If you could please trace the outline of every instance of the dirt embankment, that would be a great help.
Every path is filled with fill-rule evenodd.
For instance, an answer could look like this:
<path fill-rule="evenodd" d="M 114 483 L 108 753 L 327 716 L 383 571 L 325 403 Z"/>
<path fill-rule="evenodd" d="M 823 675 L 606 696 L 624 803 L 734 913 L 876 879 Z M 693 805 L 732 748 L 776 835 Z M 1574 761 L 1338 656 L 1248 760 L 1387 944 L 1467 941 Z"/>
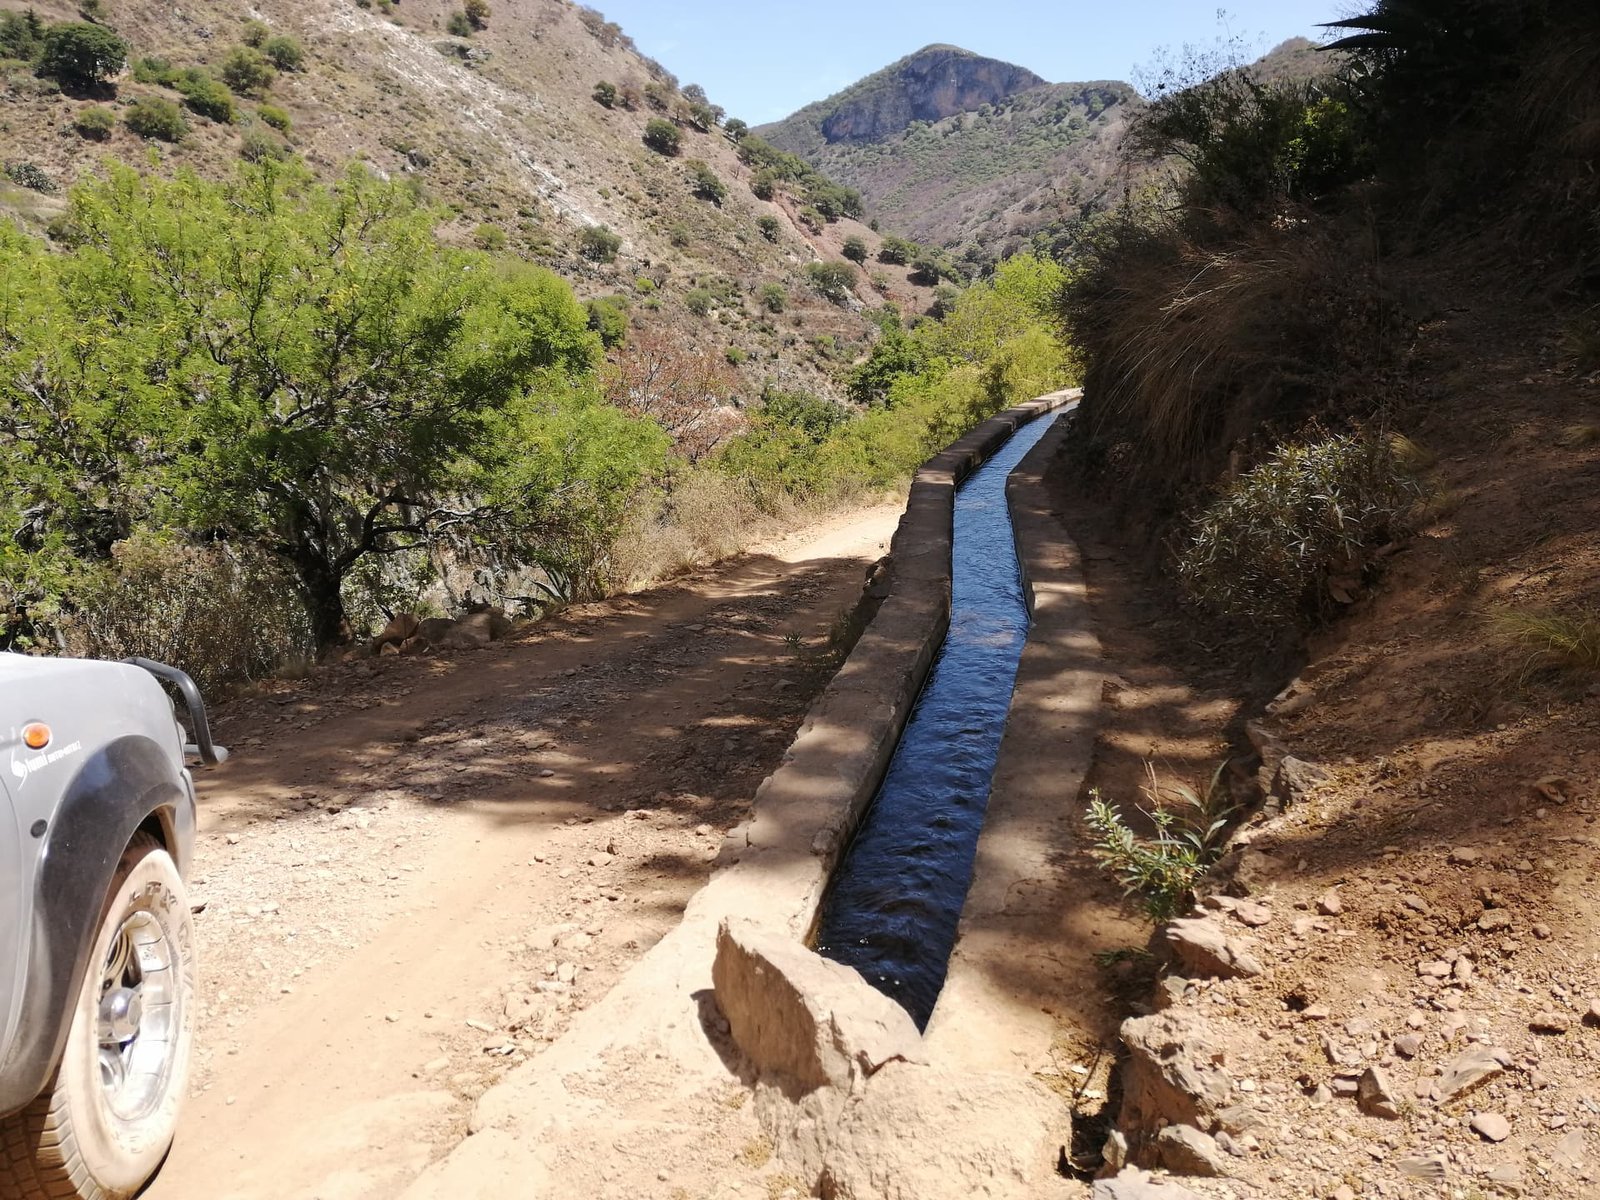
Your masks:
<path fill-rule="evenodd" d="M 1238 753 L 1245 721 L 1267 712 L 1255 744 L 1310 763 L 1287 790 L 1287 810 L 1260 814 L 1244 830 L 1199 932 L 1254 960 L 1226 968 L 1187 946 L 1190 969 L 1152 989 L 1151 971 L 1133 959 L 1111 970 L 1126 1014 L 1159 1004 L 1168 1063 L 1187 1063 L 1205 1083 L 1169 1115 L 1200 1136 L 1149 1136 L 1144 1154 L 1186 1175 L 1190 1190 L 1210 1196 L 1592 1195 L 1600 1186 L 1600 921 L 1592 905 L 1600 863 L 1600 687 L 1593 672 L 1541 670 L 1535 646 L 1510 644 L 1494 632 L 1494 612 L 1585 614 L 1600 586 L 1600 435 L 1594 426 L 1600 374 L 1577 368 L 1560 344 L 1561 319 L 1536 307 L 1511 308 L 1493 279 L 1462 269 L 1419 276 L 1417 290 L 1450 298 L 1420 331 L 1411 368 L 1418 395 L 1397 425 L 1436 458 L 1434 519 L 1393 558 L 1384 578 L 1311 644 L 1293 687 L 1270 706 L 1264 693 L 1282 684 L 1232 645 L 1196 642 L 1141 553 L 1104 513 L 1079 507 L 1077 521 L 1109 672 L 1104 730 L 1090 784 L 1125 802 L 1137 800 L 1146 762 L 1198 785 L 1223 757 Z M 1173 1103 L 1184 1089 L 1162 1090 L 1145 1070 L 1134 1107 Z"/>
<path fill-rule="evenodd" d="M 762 778 L 775 767 L 830 668 L 829 631 L 859 597 L 865 567 L 883 553 L 899 507 L 871 509 L 649 593 L 571 610 L 509 642 L 452 657 L 377 660 L 267 687 L 217 713 L 219 733 L 236 758 L 200 780 L 202 819 L 195 889 L 206 1000 L 195 1089 L 173 1155 L 148 1193 L 152 1200 L 312 1196 L 332 1200 L 390 1197 L 463 1134 L 471 1102 L 505 1071 L 553 1039 L 675 922 Z"/>

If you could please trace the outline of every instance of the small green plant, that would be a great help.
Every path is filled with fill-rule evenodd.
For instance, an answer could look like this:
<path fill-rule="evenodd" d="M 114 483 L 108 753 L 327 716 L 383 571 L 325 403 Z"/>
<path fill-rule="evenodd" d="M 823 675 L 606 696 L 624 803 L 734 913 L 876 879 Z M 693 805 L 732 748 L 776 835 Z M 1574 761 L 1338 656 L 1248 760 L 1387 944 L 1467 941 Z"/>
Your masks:
<path fill-rule="evenodd" d="M 695 288 L 685 294 L 684 303 L 689 312 L 698 317 L 707 317 L 712 309 L 714 299 L 710 291 L 703 288 Z"/>
<path fill-rule="evenodd" d="M 132 132 L 143 138 L 177 143 L 188 131 L 188 125 L 177 105 L 162 97 L 147 96 L 138 98 L 124 112 L 124 122 Z"/>
<path fill-rule="evenodd" d="M 50 194 L 59 190 L 55 181 L 41 168 L 32 162 L 20 161 L 7 164 L 5 174 L 11 181 L 22 187 L 44 194 Z"/>
<path fill-rule="evenodd" d="M 1492 631 L 1524 655 L 1520 674 L 1524 679 L 1541 671 L 1568 672 L 1592 674 L 1600 670 L 1600 613 L 1585 611 L 1572 615 L 1516 609 L 1503 609 L 1490 613 L 1489 624 Z"/>
<path fill-rule="evenodd" d="M 167 59 L 157 56 L 148 56 L 139 59 L 133 66 L 132 75 L 135 82 L 150 85 L 174 86 L 182 74 Z"/>
<path fill-rule="evenodd" d="M 846 303 L 857 281 L 857 271 L 851 264 L 840 262 L 818 262 L 808 264 L 806 271 L 808 280 L 817 293 L 834 304 L 842 305 Z"/>
<path fill-rule="evenodd" d="M 459 10 L 450 14 L 446 23 L 446 31 L 452 36 L 465 38 L 471 36 L 475 30 L 471 21 L 465 12 Z"/>
<path fill-rule="evenodd" d="M 724 353 L 725 360 L 729 365 L 737 367 L 743 365 L 749 358 L 748 353 L 738 346 L 728 346 Z"/>
<path fill-rule="evenodd" d="M 508 243 L 508 237 L 504 230 L 493 224 L 485 223 L 477 226 L 473 234 L 473 244 L 484 251 L 496 252 L 503 251 Z"/>
<path fill-rule="evenodd" d="M 257 127 L 246 130 L 241 139 L 239 153 L 241 158 L 248 162 L 283 161 L 289 157 L 290 152 L 287 146 L 276 136 L 264 129 Z"/>
<path fill-rule="evenodd" d="M 593 99 L 605 108 L 610 109 L 615 107 L 619 98 L 619 92 L 616 84 L 603 80 L 595 85 L 592 95 Z"/>
<path fill-rule="evenodd" d="M 224 84 L 201 71 L 195 70 L 185 74 L 175 85 L 184 96 L 184 103 L 191 111 L 221 124 L 232 124 L 237 117 L 233 94 Z"/>
<path fill-rule="evenodd" d="M 614 262 L 622 245 L 622 238 L 606 225 L 586 227 L 580 235 L 580 249 L 583 256 L 593 261 L 607 263 Z"/>
<path fill-rule="evenodd" d="M 782 313 L 786 308 L 788 297 L 787 291 L 780 283 L 773 282 L 762 285 L 757 296 L 759 302 L 767 312 L 775 314 Z"/>
<path fill-rule="evenodd" d="M 1148 781 L 1143 790 L 1150 807 L 1140 810 L 1152 825 L 1153 833 L 1146 837 L 1135 832 L 1116 805 L 1105 800 L 1097 790 L 1091 792 L 1086 821 L 1096 841 L 1090 853 L 1096 863 L 1122 886 L 1125 894 L 1136 901 L 1151 921 L 1162 924 L 1185 911 L 1192 902 L 1193 887 L 1222 853 L 1223 833 L 1233 812 L 1224 781 L 1226 761 L 1212 775 L 1203 795 L 1186 784 L 1159 784 L 1153 764 L 1146 763 Z"/>
<path fill-rule="evenodd" d="M 692 234 L 688 226 L 682 222 L 675 222 L 668 231 L 669 241 L 672 246 L 679 249 L 689 248 L 693 241 Z"/>
<path fill-rule="evenodd" d="M 109 138 L 114 130 L 116 122 L 115 114 L 109 109 L 97 105 L 85 108 L 76 115 L 73 121 L 73 128 L 83 137 L 90 140 L 103 141 Z"/>
<path fill-rule="evenodd" d="M 275 105 L 263 104 L 257 109 L 257 115 L 262 122 L 282 133 L 288 133 L 292 126 L 291 118 L 287 111 Z"/>
<path fill-rule="evenodd" d="M 259 50 L 272 34 L 268 25 L 257 19 L 251 19 L 246 21 L 241 31 L 240 40 L 243 45 Z"/>

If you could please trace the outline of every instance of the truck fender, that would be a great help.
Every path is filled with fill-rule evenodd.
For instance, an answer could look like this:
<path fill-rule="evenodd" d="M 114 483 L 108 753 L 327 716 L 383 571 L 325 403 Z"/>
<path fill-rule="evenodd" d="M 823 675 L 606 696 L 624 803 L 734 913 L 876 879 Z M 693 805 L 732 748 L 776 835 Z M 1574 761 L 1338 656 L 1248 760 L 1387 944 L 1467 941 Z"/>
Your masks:
<path fill-rule="evenodd" d="M 37 880 L 27 950 L 27 967 L 15 1039 L 0 1070 L 0 1114 L 28 1105 L 49 1082 L 64 1049 L 74 1005 L 85 978 L 93 942 L 112 898 L 107 894 L 123 852 L 141 825 L 153 815 L 160 819 L 175 857 L 187 840 L 172 837 L 177 830 L 193 830 L 193 800 L 169 753 L 144 736 L 125 736 L 89 755 L 68 787 L 47 831 Z"/>

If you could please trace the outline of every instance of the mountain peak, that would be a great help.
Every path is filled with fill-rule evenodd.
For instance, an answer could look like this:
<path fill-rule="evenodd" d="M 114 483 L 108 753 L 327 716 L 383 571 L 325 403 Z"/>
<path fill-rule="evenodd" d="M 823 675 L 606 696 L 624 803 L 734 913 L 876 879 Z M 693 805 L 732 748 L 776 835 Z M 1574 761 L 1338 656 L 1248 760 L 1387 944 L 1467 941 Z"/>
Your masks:
<path fill-rule="evenodd" d="M 1028 69 L 948 44 L 930 44 L 811 108 L 818 110 L 820 132 L 827 143 L 873 143 L 900 134 L 915 121 L 936 122 L 959 113 L 974 111 L 1045 84 L 1045 80 Z"/>

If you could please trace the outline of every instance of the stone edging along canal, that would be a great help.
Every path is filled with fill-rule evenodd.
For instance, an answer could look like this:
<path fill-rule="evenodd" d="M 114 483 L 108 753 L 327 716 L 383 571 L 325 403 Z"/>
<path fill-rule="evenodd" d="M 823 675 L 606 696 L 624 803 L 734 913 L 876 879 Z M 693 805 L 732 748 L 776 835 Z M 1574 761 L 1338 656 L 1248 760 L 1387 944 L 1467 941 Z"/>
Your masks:
<path fill-rule="evenodd" d="M 692 898 L 679 925 L 648 951 L 602 1000 L 579 1015 L 565 1036 L 512 1072 L 480 1099 L 470 1124 L 473 1133 L 404 1193 L 408 1200 L 446 1200 L 509 1195 L 535 1196 L 559 1183 L 553 1172 L 563 1142 L 579 1145 L 604 1138 L 670 1098 L 641 1096 L 644 1081 L 633 1064 L 643 1057 L 671 1064 L 662 1085 L 682 1092 L 730 1079 L 729 1046 L 706 1016 L 720 925 L 729 920 L 749 922 L 778 937 L 808 942 L 827 880 L 862 810 L 871 801 L 948 626 L 950 608 L 952 513 L 957 486 L 1023 424 L 1071 404 L 1081 394 L 1075 390 L 1043 396 L 990 419 L 922 466 L 910 489 L 907 507 L 890 547 L 887 594 L 841 669 L 814 705 L 780 767 L 757 789 L 750 821 L 730 832 L 711 880 Z M 984 846 L 980 841 L 978 887 L 982 886 Z M 580 1076 L 582 1091 L 569 1091 L 569 1082 Z M 851 974 L 862 990 L 877 998 L 865 982 Z"/>

